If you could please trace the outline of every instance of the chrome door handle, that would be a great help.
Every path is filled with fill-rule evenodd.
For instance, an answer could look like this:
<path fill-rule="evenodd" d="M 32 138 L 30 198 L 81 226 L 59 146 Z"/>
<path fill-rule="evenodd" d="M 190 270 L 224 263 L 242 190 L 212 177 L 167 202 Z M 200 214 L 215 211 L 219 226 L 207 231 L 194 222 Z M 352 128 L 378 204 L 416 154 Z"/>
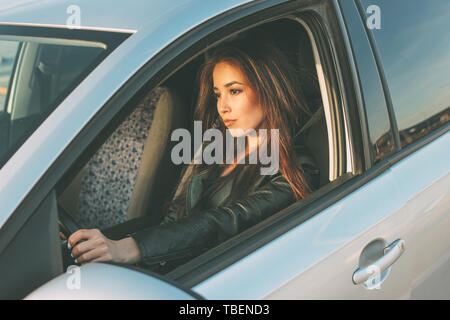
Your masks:
<path fill-rule="evenodd" d="M 369 265 L 362 268 L 358 268 L 353 275 L 353 282 L 355 285 L 363 283 L 372 277 L 383 272 L 399 259 L 405 250 L 405 241 L 401 239 L 397 239 L 392 243 L 384 249 L 384 255 L 379 259 Z"/>

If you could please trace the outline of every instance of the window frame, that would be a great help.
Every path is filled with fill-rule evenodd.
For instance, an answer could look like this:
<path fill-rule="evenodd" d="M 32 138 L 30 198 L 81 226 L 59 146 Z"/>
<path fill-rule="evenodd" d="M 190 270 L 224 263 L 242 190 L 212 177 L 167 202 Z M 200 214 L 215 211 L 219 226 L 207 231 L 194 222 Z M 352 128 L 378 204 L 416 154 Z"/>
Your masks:
<path fill-rule="evenodd" d="M 372 32 L 366 28 L 364 28 L 366 34 L 368 38 L 372 51 L 374 55 L 375 61 L 379 75 L 385 98 L 388 115 L 394 142 L 394 152 L 398 152 L 401 148 L 400 137 L 398 127 L 391 96 L 389 88 L 387 84 L 387 79 L 384 70 L 380 54 L 374 37 Z M 360 0 L 356 0 L 355 3 L 362 21 L 364 24 L 364 12 L 363 5 Z"/>
<path fill-rule="evenodd" d="M 352 173 L 356 171 L 354 165 L 353 138 L 350 130 L 351 124 L 346 117 L 347 109 L 344 102 L 342 91 L 336 92 L 330 88 L 337 88 L 342 89 L 338 84 L 339 80 L 333 70 L 336 65 L 332 60 L 333 53 L 327 50 L 330 46 L 323 35 L 325 31 L 319 29 L 323 28 L 315 15 L 301 17 L 295 16 L 287 17 L 301 24 L 308 34 L 312 45 L 323 105 L 326 120 L 328 140 L 329 158 L 329 182 L 333 181 L 346 172 Z M 319 34 L 323 36 L 315 36 Z M 342 148 L 345 144 L 345 149 Z"/>

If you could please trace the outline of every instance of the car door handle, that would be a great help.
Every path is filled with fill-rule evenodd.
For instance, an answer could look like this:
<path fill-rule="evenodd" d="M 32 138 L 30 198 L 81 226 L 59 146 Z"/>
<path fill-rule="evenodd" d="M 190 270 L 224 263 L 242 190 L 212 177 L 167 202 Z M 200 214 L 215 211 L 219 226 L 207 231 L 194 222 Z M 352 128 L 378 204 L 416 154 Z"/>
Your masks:
<path fill-rule="evenodd" d="M 383 272 L 399 259 L 405 250 L 405 241 L 401 239 L 397 239 L 392 243 L 388 246 L 384 248 L 384 255 L 380 258 L 369 265 L 362 268 L 358 268 L 353 275 L 353 282 L 355 285 L 363 283 L 375 275 Z"/>

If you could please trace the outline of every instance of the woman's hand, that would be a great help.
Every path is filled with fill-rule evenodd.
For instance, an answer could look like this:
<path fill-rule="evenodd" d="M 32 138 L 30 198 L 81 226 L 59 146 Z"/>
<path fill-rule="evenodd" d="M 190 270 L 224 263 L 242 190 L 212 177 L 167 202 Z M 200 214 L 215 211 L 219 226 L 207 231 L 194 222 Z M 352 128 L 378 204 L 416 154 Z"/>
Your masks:
<path fill-rule="evenodd" d="M 140 251 L 135 241 L 130 237 L 115 241 L 109 239 L 105 236 L 97 229 L 80 229 L 71 235 L 68 240 L 68 248 L 72 250 L 72 256 L 76 258 L 76 262 L 82 264 L 93 262 L 108 262 L 127 263 L 131 264 L 140 261 Z M 86 240 L 77 244 L 76 243 L 81 240 Z"/>

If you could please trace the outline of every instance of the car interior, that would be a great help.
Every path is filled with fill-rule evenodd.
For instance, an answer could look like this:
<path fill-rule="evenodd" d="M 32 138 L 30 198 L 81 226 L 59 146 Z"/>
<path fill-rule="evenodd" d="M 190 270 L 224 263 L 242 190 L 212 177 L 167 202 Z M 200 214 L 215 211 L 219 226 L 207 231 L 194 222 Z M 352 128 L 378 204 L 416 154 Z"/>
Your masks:
<path fill-rule="evenodd" d="M 198 70 L 216 45 L 208 48 L 178 70 L 158 87 L 152 90 L 114 131 L 98 149 L 94 156 L 87 160 L 70 184 L 58 194 L 58 203 L 60 223 L 63 233 L 68 234 L 79 228 L 100 228 L 141 217 L 150 215 L 151 225 L 158 225 L 164 217 L 163 205 L 172 198 L 180 178 L 183 165 L 175 165 L 171 160 L 171 149 L 177 143 L 170 140 L 170 133 L 177 128 L 184 128 L 192 132 L 193 128 L 193 114 L 198 86 L 196 79 Z M 263 39 L 270 39 L 284 52 L 298 73 L 312 116 L 304 121 L 305 125 L 300 130 L 306 144 L 313 154 L 320 172 L 320 187 L 329 183 L 329 153 L 327 129 L 311 40 L 305 28 L 297 21 L 289 19 L 282 19 L 260 25 L 227 38 L 224 41 L 263 35 Z M 112 168 L 111 163 L 117 165 Z"/>
<path fill-rule="evenodd" d="M 2 41 L 16 44 L 15 57 L 11 58 L 11 69 L 16 65 L 14 74 L 11 78 L 11 88 L 4 98 L 10 102 L 4 106 L 4 113 L 0 106 L 0 142 L 0 162 L 9 153 L 15 151 L 21 144 L 54 109 L 59 103 L 83 77 L 82 73 L 106 50 L 99 44 L 86 42 L 81 46 L 75 46 L 72 40 L 59 39 L 33 38 L 33 42 L 26 38 L 15 36 L 13 41 Z"/>

